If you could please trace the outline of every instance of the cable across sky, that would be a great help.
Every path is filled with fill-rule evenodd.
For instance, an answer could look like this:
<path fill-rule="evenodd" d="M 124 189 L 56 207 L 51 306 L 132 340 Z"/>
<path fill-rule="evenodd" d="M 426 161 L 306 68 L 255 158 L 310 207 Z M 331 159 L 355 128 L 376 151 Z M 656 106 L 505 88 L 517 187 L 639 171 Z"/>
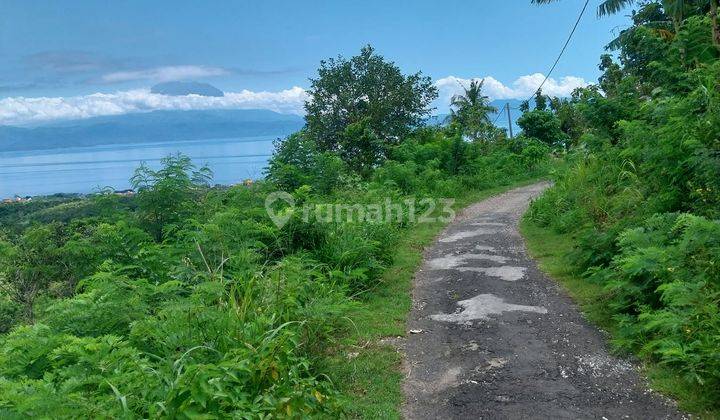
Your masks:
<path fill-rule="evenodd" d="M 528 101 L 539 92 L 547 81 L 559 62 L 561 58 L 565 52 L 585 12 L 589 3 L 589 0 L 586 0 L 574 25 L 558 56 L 548 72 L 547 73 L 543 81 L 533 94 L 528 99 Z"/>

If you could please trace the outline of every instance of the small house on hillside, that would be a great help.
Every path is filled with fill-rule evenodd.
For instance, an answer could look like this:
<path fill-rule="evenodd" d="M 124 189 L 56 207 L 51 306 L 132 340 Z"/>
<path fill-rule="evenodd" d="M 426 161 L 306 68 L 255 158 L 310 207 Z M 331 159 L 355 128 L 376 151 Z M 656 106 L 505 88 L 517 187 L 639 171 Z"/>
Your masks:
<path fill-rule="evenodd" d="M 125 190 L 118 190 L 114 191 L 114 194 L 120 196 L 127 196 L 125 197 L 133 196 L 135 195 L 135 191 L 132 189 L 127 189 Z"/>

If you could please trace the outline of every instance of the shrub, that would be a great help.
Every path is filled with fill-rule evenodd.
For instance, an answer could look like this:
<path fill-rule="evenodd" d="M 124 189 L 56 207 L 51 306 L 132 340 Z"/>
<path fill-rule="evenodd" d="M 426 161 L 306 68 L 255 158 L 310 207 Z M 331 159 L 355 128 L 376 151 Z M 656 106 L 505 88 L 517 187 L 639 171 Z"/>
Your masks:
<path fill-rule="evenodd" d="M 619 252 L 608 268 L 595 271 L 593 277 L 604 282 L 611 299 L 611 306 L 622 328 L 616 342 L 623 347 L 635 350 L 681 371 L 687 379 L 701 385 L 716 397 L 720 397 L 720 360 L 717 353 L 720 343 L 720 268 L 720 222 L 686 214 L 665 214 L 651 217 L 643 226 L 627 230 L 620 235 Z"/>

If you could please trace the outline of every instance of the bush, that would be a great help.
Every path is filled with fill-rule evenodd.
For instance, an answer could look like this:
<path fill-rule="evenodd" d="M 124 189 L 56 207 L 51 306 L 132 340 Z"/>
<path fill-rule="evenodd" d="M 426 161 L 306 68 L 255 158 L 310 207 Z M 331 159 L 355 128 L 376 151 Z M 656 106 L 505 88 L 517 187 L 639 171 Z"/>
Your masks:
<path fill-rule="evenodd" d="M 533 138 L 550 146 L 557 146 L 564 147 L 568 139 L 567 135 L 561 130 L 561 123 L 555 114 L 550 111 L 537 109 L 525 113 L 518 119 L 517 123 L 523 130 L 523 134 L 528 137 Z"/>
<path fill-rule="evenodd" d="M 275 153 L 269 161 L 266 171 L 267 179 L 283 191 L 291 192 L 305 185 L 310 185 L 318 194 L 327 194 L 344 184 L 351 182 L 352 176 L 345 162 L 338 156 L 331 152 L 321 152 L 313 139 L 303 130 L 275 143 Z"/>
<path fill-rule="evenodd" d="M 619 251 L 607 268 L 595 270 L 592 277 L 603 282 L 610 297 L 611 307 L 621 326 L 620 335 L 615 341 L 623 347 L 637 351 L 681 371 L 688 380 L 696 382 L 712 393 L 715 399 L 720 398 L 720 360 L 716 351 L 720 346 L 720 277 L 720 222 L 686 214 L 664 214 L 651 217 L 643 226 L 624 231 L 620 236 Z"/>

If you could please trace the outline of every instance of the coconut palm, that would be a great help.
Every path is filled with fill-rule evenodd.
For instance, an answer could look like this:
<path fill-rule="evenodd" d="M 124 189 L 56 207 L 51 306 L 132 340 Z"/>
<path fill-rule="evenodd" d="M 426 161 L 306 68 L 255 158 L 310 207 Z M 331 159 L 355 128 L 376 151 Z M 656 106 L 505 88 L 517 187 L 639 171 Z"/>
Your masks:
<path fill-rule="evenodd" d="M 484 95 L 482 91 L 484 80 L 472 80 L 469 87 L 463 86 L 463 94 L 453 96 L 450 103 L 451 111 L 450 121 L 461 127 L 464 134 L 474 140 L 479 139 L 491 131 L 492 125 L 489 114 L 498 112 L 497 108 L 491 105 L 489 97 Z"/>
<path fill-rule="evenodd" d="M 601 17 L 617 13 L 629 6 L 636 3 L 639 0 L 605 0 L 597 7 L 597 15 Z M 680 18 L 681 17 L 686 3 L 693 3 L 693 0 L 660 0 L 664 8 L 667 12 L 673 15 L 677 14 Z M 559 0 L 532 0 L 532 3 L 537 4 L 547 4 Z"/>
<path fill-rule="evenodd" d="M 712 23 L 713 39 L 717 48 L 720 49 L 720 16 L 718 15 L 720 7 L 720 0 L 660 0 L 664 10 L 671 17 L 676 34 L 685 17 L 685 11 L 688 6 L 700 7 L 705 9 L 709 6 Z M 626 7 L 636 3 L 638 0 L 605 0 L 598 6 L 597 13 L 599 17 L 617 13 Z M 558 0 L 532 0 L 532 3 L 539 4 L 545 4 L 553 2 Z"/>

